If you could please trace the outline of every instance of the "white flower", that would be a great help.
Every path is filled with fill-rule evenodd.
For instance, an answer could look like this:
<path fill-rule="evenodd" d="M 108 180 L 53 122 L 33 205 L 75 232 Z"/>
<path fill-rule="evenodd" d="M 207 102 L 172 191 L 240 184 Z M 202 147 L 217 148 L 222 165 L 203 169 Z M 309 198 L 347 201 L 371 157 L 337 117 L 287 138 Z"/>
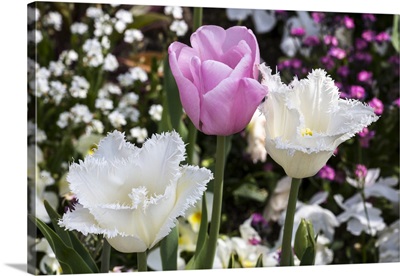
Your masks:
<path fill-rule="evenodd" d="M 183 10 L 180 6 L 166 6 L 164 9 L 165 16 L 166 15 L 172 15 L 174 19 L 180 19 L 182 18 Z"/>
<path fill-rule="evenodd" d="M 71 32 L 71 33 L 75 34 L 79 34 L 81 35 L 87 32 L 88 28 L 88 25 L 84 23 L 78 22 L 76 22 L 72 24 L 70 28 Z"/>
<path fill-rule="evenodd" d="M 98 95 L 99 98 L 104 98 L 109 96 L 109 94 L 112 94 L 119 95 L 122 93 L 121 89 L 118 85 L 108 82 L 110 83 L 105 83 L 101 89 L 99 90 Z"/>
<path fill-rule="evenodd" d="M 123 9 L 116 11 L 115 17 L 125 23 L 132 23 L 133 21 L 133 17 L 131 12 Z"/>
<path fill-rule="evenodd" d="M 62 272 L 61 266 L 60 265 L 49 243 L 45 238 L 43 238 L 35 245 L 36 251 L 45 253 L 45 254 L 42 258 L 39 264 L 40 271 L 45 274 L 48 274 L 49 270 L 54 274 L 60 275 Z"/>
<path fill-rule="evenodd" d="M 316 248 L 315 265 L 326 265 L 332 263 L 334 255 L 332 250 L 327 246 L 330 242 L 329 238 L 328 240 L 324 235 L 318 235 L 316 244 Z"/>
<path fill-rule="evenodd" d="M 65 84 L 64 84 L 59 81 L 51 81 L 50 83 L 50 87 L 49 94 L 54 100 L 56 105 L 58 105 L 67 93 L 67 89 Z"/>
<path fill-rule="evenodd" d="M 75 75 L 72 80 L 70 89 L 69 90 L 72 96 L 76 98 L 86 98 L 90 85 L 88 81 L 83 77 Z"/>
<path fill-rule="evenodd" d="M 108 36 L 103 36 L 101 39 L 101 46 L 105 49 L 109 49 L 111 45 L 110 44 L 110 38 L 109 40 Z"/>
<path fill-rule="evenodd" d="M 183 215 L 186 209 L 200 199 L 206 189 L 206 185 L 212 178 L 212 173 L 206 169 L 187 165 L 183 166 L 178 165 L 185 159 L 185 149 L 183 141 L 176 132 L 154 135 L 144 143 L 142 148 L 138 148 L 125 141 L 124 135 L 118 131 L 114 131 L 101 141 L 96 152 L 82 161 L 71 165 L 67 179 L 70 184 L 70 189 L 77 197 L 79 201 L 74 211 L 65 213 L 58 224 L 70 230 L 76 230 L 85 234 L 103 234 L 113 248 L 121 252 L 142 252 L 153 247 L 164 237 L 169 233 L 171 228 L 175 226 L 177 217 Z"/>
<path fill-rule="evenodd" d="M 279 74 L 271 75 L 271 69 L 264 65 L 259 66 L 262 76 L 262 83 L 268 91 L 267 99 L 261 105 L 261 110 L 266 117 L 267 122 L 266 133 L 266 148 L 268 153 L 277 163 L 283 167 L 287 175 L 294 178 L 303 178 L 315 175 L 325 164 L 339 145 L 353 136 L 367 126 L 378 119 L 372 108 L 356 100 L 347 100 L 339 98 L 339 92 L 332 79 L 326 75 L 325 71 L 321 69 L 313 70 L 306 79 L 299 80 L 295 78 L 290 85 L 286 85 L 281 82 Z"/>
<path fill-rule="evenodd" d="M 276 24 L 276 19 L 274 11 L 261 10 L 253 9 L 240 9 L 228 8 L 226 12 L 229 20 L 235 20 L 242 21 L 246 19 L 250 15 L 252 18 L 255 28 L 255 33 L 266 33 L 272 30 Z"/>
<path fill-rule="evenodd" d="M 126 125 L 127 122 L 126 121 L 125 116 L 121 113 L 118 111 L 116 110 L 114 111 L 108 115 L 108 118 L 113 127 L 118 128 L 124 125 Z"/>
<path fill-rule="evenodd" d="M 60 55 L 59 60 L 64 61 L 67 66 L 71 65 L 72 63 L 73 62 L 78 60 L 78 53 L 73 50 L 68 50 L 70 51 L 63 51 Z"/>
<path fill-rule="evenodd" d="M 343 197 L 337 193 L 334 197 L 336 203 L 345 211 L 336 217 L 340 223 L 347 222 L 347 230 L 356 236 L 360 235 L 363 231 L 370 235 L 375 236 L 377 232 L 383 230 L 386 226 L 385 222 L 381 216 L 381 210 L 374 207 L 369 202 L 365 202 L 365 209 L 363 201 L 356 204 L 346 202 L 343 203 Z"/>
<path fill-rule="evenodd" d="M 69 119 L 71 119 L 71 115 L 70 112 L 65 111 L 65 112 L 60 113 L 59 118 L 56 123 L 60 128 L 65 128 L 68 124 Z"/>
<path fill-rule="evenodd" d="M 200 228 L 202 212 L 202 201 L 198 201 L 195 205 L 189 208 L 186 212 L 184 216 L 188 222 L 191 228 L 191 229 L 194 233 L 198 233 Z M 212 209 L 213 197 L 213 193 L 209 192 L 205 192 L 206 201 L 207 217 L 208 222 L 211 221 Z"/>
<path fill-rule="evenodd" d="M 62 75 L 64 71 L 65 67 L 65 66 L 61 60 L 57 61 L 50 61 L 49 68 L 50 72 L 55 76 L 57 76 L 57 77 Z"/>
<path fill-rule="evenodd" d="M 376 242 L 376 246 L 379 247 L 379 262 L 381 263 L 396 262 L 400 262 L 400 220 L 398 219 L 382 231 L 378 233 L 378 239 Z"/>
<path fill-rule="evenodd" d="M 28 42 L 32 42 L 36 44 L 40 43 L 42 41 L 43 37 L 42 33 L 38 30 L 35 29 L 33 30 L 28 31 Z"/>
<path fill-rule="evenodd" d="M 151 105 L 149 111 L 149 115 L 150 115 L 152 120 L 156 121 L 160 121 L 162 117 L 163 108 L 162 105 L 157 104 L 155 105 Z"/>
<path fill-rule="evenodd" d="M 105 58 L 103 66 L 103 69 L 106 71 L 115 71 L 118 67 L 119 65 L 117 60 L 115 56 L 109 53 Z"/>
<path fill-rule="evenodd" d="M 98 18 L 102 16 L 103 14 L 103 12 L 101 8 L 93 7 L 89 7 L 86 11 L 86 16 L 90 18 Z"/>
<path fill-rule="evenodd" d="M 127 29 L 129 30 L 125 30 L 124 37 L 124 41 L 127 43 L 133 43 L 135 41 L 142 41 L 144 36 L 143 35 L 141 31 L 136 29 Z"/>
<path fill-rule="evenodd" d="M 39 20 L 40 14 L 40 13 L 39 9 L 28 6 L 28 15 L 27 13 L 28 17 L 28 25 Z"/>
<path fill-rule="evenodd" d="M 71 108 L 70 111 L 71 115 L 71 119 L 76 123 L 84 122 L 85 123 L 90 123 L 93 118 L 93 116 L 90 112 L 89 108 L 85 105 L 81 104 L 77 104 Z"/>
<path fill-rule="evenodd" d="M 112 20 L 111 22 L 110 17 L 108 14 L 105 14 L 96 19 L 95 18 L 94 27 L 95 27 L 94 34 L 96 37 L 100 37 L 105 35 L 107 36 L 111 34 L 113 30 Z"/>
<path fill-rule="evenodd" d="M 253 163 L 257 163 L 258 161 L 265 162 L 267 156 L 267 152 L 265 148 L 265 135 L 266 121 L 265 116 L 263 116 L 261 112 L 257 109 L 254 114 L 250 122 L 247 127 L 248 132 L 247 141 L 248 145 L 245 152 L 249 153 L 252 159 Z"/>
<path fill-rule="evenodd" d="M 98 98 L 95 103 L 95 107 L 104 111 L 105 110 L 112 110 L 113 108 L 113 104 L 112 100 L 105 98 Z"/>
<path fill-rule="evenodd" d="M 143 143 L 148 136 L 148 133 L 146 128 L 135 127 L 130 130 L 130 135 L 134 138 L 135 138 L 138 143 Z"/>
<path fill-rule="evenodd" d="M 287 207 L 290 190 L 292 178 L 286 176 L 279 180 L 273 192 L 270 196 L 270 198 L 267 205 L 265 206 L 263 214 L 267 221 L 271 220 L 276 222 L 280 218 L 282 213 Z"/>
<path fill-rule="evenodd" d="M 53 26 L 55 30 L 60 31 L 61 29 L 62 21 L 62 17 L 60 13 L 55 11 L 51 11 L 51 12 L 44 16 L 44 24 L 48 26 Z"/>
<path fill-rule="evenodd" d="M 102 122 L 98 120 L 94 119 L 91 121 L 91 125 L 89 125 L 86 129 L 86 134 L 89 135 L 93 132 L 91 131 L 93 131 L 99 134 L 102 134 L 104 130 L 104 126 Z"/>
<path fill-rule="evenodd" d="M 349 184 L 357 188 L 363 188 L 363 192 L 366 199 L 372 197 L 382 197 L 394 203 L 398 203 L 400 196 L 400 190 L 391 188 L 397 185 L 398 181 L 397 177 L 378 178 L 380 174 L 380 168 L 374 169 L 369 169 L 364 179 L 360 180 L 353 179 L 348 177 L 346 179 Z M 360 202 L 362 198 L 359 192 L 357 194 L 350 198 L 345 201 L 352 204 Z"/>
<path fill-rule="evenodd" d="M 148 267 L 155 271 L 161 271 L 163 270 L 162 263 L 160 248 L 160 247 L 154 248 L 156 249 L 151 250 L 147 256 L 147 263 Z M 185 270 L 186 263 L 184 259 L 180 256 L 181 253 L 178 247 L 177 256 L 177 270 Z"/>
<path fill-rule="evenodd" d="M 170 28 L 170 30 L 176 33 L 177 36 L 184 36 L 188 30 L 188 26 L 186 22 L 183 20 L 175 20 L 171 23 Z"/>
<path fill-rule="evenodd" d="M 132 92 L 129 92 L 125 94 L 124 95 L 119 102 L 118 106 L 121 108 L 125 108 L 124 107 L 136 105 L 138 103 L 139 97 L 136 93 Z"/>
<path fill-rule="evenodd" d="M 104 58 L 102 52 L 102 47 L 100 43 L 97 39 L 87 39 L 82 47 L 86 55 L 83 59 L 83 61 L 92 67 L 96 67 L 103 63 L 104 62 Z"/>
<path fill-rule="evenodd" d="M 119 81 L 120 85 L 125 87 L 128 86 L 132 85 L 136 80 L 141 80 L 139 81 L 144 82 L 148 80 L 148 77 L 146 71 L 139 67 L 132 67 L 134 68 L 130 68 L 129 71 L 123 74 L 118 75 L 117 80 Z"/>

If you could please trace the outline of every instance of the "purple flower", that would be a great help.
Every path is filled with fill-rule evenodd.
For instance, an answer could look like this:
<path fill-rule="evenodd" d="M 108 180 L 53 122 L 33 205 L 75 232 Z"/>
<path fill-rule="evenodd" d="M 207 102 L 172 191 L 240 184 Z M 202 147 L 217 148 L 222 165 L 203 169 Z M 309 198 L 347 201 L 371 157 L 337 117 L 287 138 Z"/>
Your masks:
<path fill-rule="evenodd" d="M 371 106 L 373 108 L 376 115 L 380 115 L 382 114 L 384 109 L 384 105 L 383 105 L 382 101 L 375 97 L 370 101 L 369 102 L 369 106 Z"/>
<path fill-rule="evenodd" d="M 369 148 L 369 143 L 371 139 L 375 136 L 375 131 L 370 131 L 366 126 L 362 131 L 358 133 L 359 137 L 359 141 L 362 148 Z"/>
<path fill-rule="evenodd" d="M 268 222 L 267 221 L 262 214 L 258 213 L 254 213 L 252 216 L 252 225 L 262 225 L 263 227 L 267 226 Z"/>
<path fill-rule="evenodd" d="M 344 65 L 342 66 L 340 66 L 337 70 L 338 75 L 340 75 L 342 77 L 346 77 L 350 74 L 350 70 L 349 70 L 348 66 Z"/>
<path fill-rule="evenodd" d="M 361 50 L 365 49 L 368 45 L 368 43 L 364 40 L 360 38 L 356 38 L 355 42 L 356 48 L 357 50 Z"/>
<path fill-rule="evenodd" d="M 387 41 L 391 40 L 390 39 L 390 35 L 385 31 L 384 31 L 380 33 L 375 36 L 375 40 L 380 43 Z"/>
<path fill-rule="evenodd" d="M 316 36 L 308 36 L 303 40 L 303 44 L 306 46 L 309 46 L 310 47 L 319 45 L 320 41 L 318 37 Z"/>
<path fill-rule="evenodd" d="M 371 30 L 367 30 L 362 33 L 362 37 L 365 41 L 372 42 L 375 38 L 375 32 Z"/>
<path fill-rule="evenodd" d="M 331 45 L 336 46 L 338 45 L 338 41 L 336 37 L 334 36 L 329 35 L 325 35 L 324 38 L 324 43 L 327 45 Z"/>
<path fill-rule="evenodd" d="M 333 60 L 330 56 L 325 56 L 321 57 L 321 62 L 325 67 L 326 70 L 331 70 L 335 65 L 335 64 Z"/>
<path fill-rule="evenodd" d="M 359 72 L 357 77 L 360 82 L 370 83 L 372 79 L 372 72 L 364 70 Z"/>
<path fill-rule="evenodd" d="M 371 14 L 364 14 L 362 15 L 363 19 L 363 20 L 372 22 L 376 21 L 376 19 L 375 15 Z"/>
<path fill-rule="evenodd" d="M 354 59 L 359 61 L 364 62 L 368 64 L 371 63 L 372 59 L 372 57 L 369 53 L 365 52 L 358 52 L 354 55 Z"/>
<path fill-rule="evenodd" d="M 300 27 L 296 28 L 292 28 L 290 33 L 291 33 L 292 36 L 301 37 L 305 35 L 305 31 L 304 28 Z"/>
<path fill-rule="evenodd" d="M 318 176 L 323 179 L 331 180 L 331 181 L 335 179 L 335 171 L 331 166 L 327 165 L 326 165 L 321 168 L 322 169 L 318 172 Z"/>
<path fill-rule="evenodd" d="M 291 60 L 291 67 L 295 69 L 297 69 L 301 67 L 302 65 L 302 61 L 299 59 L 295 58 Z"/>
<path fill-rule="evenodd" d="M 278 63 L 277 68 L 278 66 L 278 70 L 282 71 L 282 70 L 290 67 L 291 63 L 292 62 L 288 59 L 286 60 L 284 60 Z"/>
<path fill-rule="evenodd" d="M 393 103 L 394 104 L 398 107 L 400 107 L 400 98 L 396 99 Z"/>
<path fill-rule="evenodd" d="M 344 59 L 346 56 L 346 51 L 340 48 L 336 47 L 329 49 L 329 54 L 334 57 L 338 59 Z"/>
<path fill-rule="evenodd" d="M 242 131 L 250 121 L 256 109 L 266 94 L 266 89 L 258 82 L 258 70 L 256 66 L 260 61 L 259 47 L 255 36 L 251 30 L 241 26 L 235 26 L 226 30 L 218 26 L 204 25 L 190 36 L 191 47 L 179 42 L 173 42 L 168 49 L 170 66 L 178 87 L 183 108 L 197 129 L 206 134 L 227 136 Z"/>
<path fill-rule="evenodd" d="M 325 18 L 325 13 L 319 12 L 312 12 L 311 15 L 313 19 L 316 23 L 321 23 Z"/>
<path fill-rule="evenodd" d="M 368 170 L 367 170 L 366 166 L 365 166 L 361 164 L 357 164 L 356 167 L 355 172 L 354 172 L 356 177 L 361 180 L 362 179 L 364 179 L 366 175 Z"/>
<path fill-rule="evenodd" d="M 348 16 L 345 16 L 343 19 L 344 24 L 347 29 L 353 29 L 355 25 L 354 24 L 354 20 Z"/>
<path fill-rule="evenodd" d="M 356 85 L 352 85 L 350 88 L 350 97 L 358 99 L 363 99 L 365 96 L 365 89 L 363 87 Z"/>

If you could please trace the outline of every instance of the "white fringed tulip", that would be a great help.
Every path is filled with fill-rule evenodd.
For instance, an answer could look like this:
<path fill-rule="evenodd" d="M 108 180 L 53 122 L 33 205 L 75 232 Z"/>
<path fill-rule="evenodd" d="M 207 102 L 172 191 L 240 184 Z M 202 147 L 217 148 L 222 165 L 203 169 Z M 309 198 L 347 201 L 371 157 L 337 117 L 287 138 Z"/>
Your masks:
<path fill-rule="evenodd" d="M 144 143 L 141 149 L 125 141 L 124 134 L 114 131 L 101 141 L 96 152 L 82 161 L 71 165 L 67 179 L 70 184 L 70 189 L 77 196 L 79 204 L 75 205 L 74 209 L 64 214 L 59 224 L 69 230 L 77 230 L 86 235 L 90 233 L 97 234 L 103 234 L 112 247 L 121 252 L 143 252 L 155 245 L 170 232 L 171 228 L 175 226 L 177 217 L 184 215 L 185 211 L 199 200 L 206 189 L 206 185 L 212 178 L 212 174 L 208 169 L 185 165 L 181 166 L 180 162 L 185 159 L 185 149 L 183 141 L 176 132 L 165 133 L 160 135 L 154 135 Z"/>
<path fill-rule="evenodd" d="M 378 119 L 372 108 L 356 100 L 347 100 L 339 98 L 339 92 L 332 79 L 321 69 L 313 70 L 306 79 L 299 80 L 295 78 L 289 86 L 282 83 L 279 74 L 272 75 L 270 68 L 263 64 L 259 66 L 262 76 L 262 83 L 268 90 L 267 99 L 259 107 L 266 117 L 267 122 L 266 131 L 266 146 L 267 152 L 277 163 L 283 167 L 287 175 L 293 178 L 306 178 L 314 175 L 324 166 L 335 150 L 341 143 L 347 140 Z"/>

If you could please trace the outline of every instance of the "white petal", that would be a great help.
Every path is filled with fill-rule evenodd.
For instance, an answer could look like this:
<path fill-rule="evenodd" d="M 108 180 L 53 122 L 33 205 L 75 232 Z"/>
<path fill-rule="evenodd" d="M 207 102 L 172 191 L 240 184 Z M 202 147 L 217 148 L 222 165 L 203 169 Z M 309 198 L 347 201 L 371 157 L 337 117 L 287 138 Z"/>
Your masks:
<path fill-rule="evenodd" d="M 125 137 L 124 134 L 116 130 L 114 132 L 110 133 L 103 139 L 99 142 L 98 148 L 93 155 L 93 158 L 100 159 L 105 159 L 111 161 L 115 159 L 125 159 L 133 155 L 133 154 L 137 154 L 137 149 L 130 143 L 125 141 Z"/>
<path fill-rule="evenodd" d="M 206 185 L 213 177 L 212 172 L 204 168 L 200 168 L 196 166 L 190 166 L 186 165 L 181 168 L 181 176 L 178 180 L 176 189 L 177 200 L 173 209 L 157 234 L 156 238 L 152 245 L 153 246 L 170 232 L 171 228 L 175 225 L 177 217 L 184 216 L 185 212 L 189 207 L 194 205 L 197 201 L 201 199 L 202 195 L 206 189 Z"/>
<path fill-rule="evenodd" d="M 275 11 L 255 10 L 254 9 L 252 18 L 255 26 L 256 32 L 257 33 L 265 33 L 270 31 L 275 27 L 276 23 L 276 18 L 274 12 Z"/>
<path fill-rule="evenodd" d="M 325 191 L 322 191 L 317 193 L 309 200 L 309 204 L 315 204 L 315 205 L 323 203 L 327 198 L 329 193 Z"/>
<path fill-rule="evenodd" d="M 116 236 L 112 238 L 107 238 L 107 240 L 110 244 L 112 247 L 121 252 L 126 253 L 139 252 L 143 252 L 147 250 L 147 245 L 140 239 L 135 237 L 129 236 Z"/>

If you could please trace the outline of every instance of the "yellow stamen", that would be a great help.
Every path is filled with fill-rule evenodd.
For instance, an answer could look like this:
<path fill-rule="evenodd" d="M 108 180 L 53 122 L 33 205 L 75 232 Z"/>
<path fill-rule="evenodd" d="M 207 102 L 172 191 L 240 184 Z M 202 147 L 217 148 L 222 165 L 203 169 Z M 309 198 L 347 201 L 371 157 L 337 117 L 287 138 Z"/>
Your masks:
<path fill-rule="evenodd" d="M 192 214 L 188 217 L 188 220 L 194 230 L 197 232 L 200 226 L 201 218 L 201 212 L 196 212 Z"/>
<path fill-rule="evenodd" d="M 301 134 L 303 137 L 307 135 L 308 136 L 312 136 L 313 134 L 313 133 L 310 128 L 306 128 L 302 130 L 301 133 Z"/>

